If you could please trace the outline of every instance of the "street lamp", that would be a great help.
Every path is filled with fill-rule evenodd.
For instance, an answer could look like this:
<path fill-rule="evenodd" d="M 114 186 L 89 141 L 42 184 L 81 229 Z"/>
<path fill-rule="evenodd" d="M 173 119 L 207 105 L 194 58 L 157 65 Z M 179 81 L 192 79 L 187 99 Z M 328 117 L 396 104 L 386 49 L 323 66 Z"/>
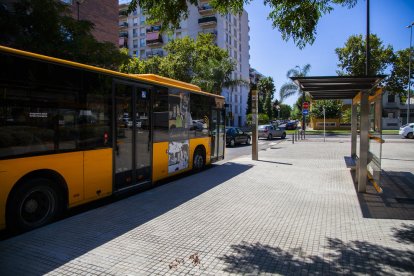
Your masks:
<path fill-rule="evenodd" d="M 86 0 L 76 0 L 77 8 L 77 19 L 79 22 L 80 18 L 80 5 Z"/>
<path fill-rule="evenodd" d="M 410 28 L 410 39 L 409 58 L 409 67 L 408 80 L 408 84 L 407 101 L 407 124 L 409 123 L 410 113 L 410 96 L 411 78 L 411 62 L 412 44 L 412 28 L 414 24 L 414 22 L 413 21 L 410 25 L 406 26 L 406 28 Z"/>

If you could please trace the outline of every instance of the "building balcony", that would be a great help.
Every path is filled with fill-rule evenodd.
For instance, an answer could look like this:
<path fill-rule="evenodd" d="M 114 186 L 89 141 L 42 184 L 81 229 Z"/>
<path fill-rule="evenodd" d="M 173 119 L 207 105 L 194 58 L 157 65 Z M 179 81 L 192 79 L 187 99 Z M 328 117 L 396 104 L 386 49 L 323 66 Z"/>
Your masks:
<path fill-rule="evenodd" d="M 217 24 L 217 20 L 216 16 L 211 16 L 207 17 L 203 17 L 198 19 L 199 26 L 204 27 L 209 27 L 216 26 Z"/>
<path fill-rule="evenodd" d="M 120 32 L 119 34 L 119 38 L 120 37 L 128 38 L 128 32 Z"/>
<path fill-rule="evenodd" d="M 147 27 L 146 30 L 147 33 L 156 32 L 160 32 L 161 28 L 161 25 L 154 25 Z"/>
<path fill-rule="evenodd" d="M 161 35 L 160 32 L 151 32 L 146 34 L 146 42 L 147 46 L 158 46 L 162 44 L 163 44 L 163 40 Z"/>
<path fill-rule="evenodd" d="M 160 56 L 160 57 L 164 56 L 164 54 L 162 50 L 153 50 L 151 51 L 147 51 L 146 53 L 146 57 L 151 58 L 149 57 Z"/>
<path fill-rule="evenodd" d="M 126 38 L 124 37 L 119 37 L 119 48 L 128 48 L 128 42 Z"/>
<path fill-rule="evenodd" d="M 211 6 L 207 3 L 203 4 L 202 4 L 199 6 L 198 7 L 199 14 L 204 16 L 209 15 L 211 15 L 215 13 L 215 12 Z"/>
<path fill-rule="evenodd" d="M 128 27 L 128 23 L 126 22 L 120 22 L 119 25 L 120 28 L 123 28 Z"/>
<path fill-rule="evenodd" d="M 128 17 L 128 14 L 127 10 L 120 10 L 119 12 L 119 16 L 120 18 L 124 18 Z"/>

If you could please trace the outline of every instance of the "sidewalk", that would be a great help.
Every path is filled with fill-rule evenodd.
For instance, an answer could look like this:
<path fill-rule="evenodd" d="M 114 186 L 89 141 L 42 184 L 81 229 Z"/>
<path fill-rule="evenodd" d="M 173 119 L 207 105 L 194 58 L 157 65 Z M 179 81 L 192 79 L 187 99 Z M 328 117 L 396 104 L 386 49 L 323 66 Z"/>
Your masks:
<path fill-rule="evenodd" d="M 148 191 L 7 240 L 0 242 L 0 275 L 154 275 L 209 275 L 240 274 L 325 275 L 346 274 L 411 275 L 414 271 L 414 203 L 385 203 L 378 201 L 368 202 L 379 197 L 375 194 L 357 195 L 350 171 L 343 158 L 350 155 L 350 140 L 338 138 L 322 143 L 318 140 L 301 141 L 294 144 L 287 140 L 259 153 L 259 162 L 247 157 L 216 165 L 206 171 L 183 178 Z M 390 172 L 404 172 L 406 194 L 414 198 L 414 143 L 402 149 L 400 143 L 384 145 L 384 169 Z M 380 217 L 382 208 L 389 208 L 387 218 Z M 376 212 L 366 212 L 367 206 L 375 208 Z"/>

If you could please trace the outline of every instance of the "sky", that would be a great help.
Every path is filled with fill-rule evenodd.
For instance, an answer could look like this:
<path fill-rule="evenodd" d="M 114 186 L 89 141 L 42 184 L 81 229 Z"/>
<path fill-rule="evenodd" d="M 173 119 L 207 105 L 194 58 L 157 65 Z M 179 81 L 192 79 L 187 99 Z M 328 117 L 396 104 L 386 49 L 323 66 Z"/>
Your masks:
<path fill-rule="evenodd" d="M 307 46 L 301 50 L 291 41 L 286 42 L 282 40 L 280 32 L 272 27 L 272 22 L 266 19 L 271 9 L 265 6 L 261 0 L 254 0 L 245 8 L 249 15 L 250 37 L 250 65 L 263 75 L 273 77 L 277 90 L 275 95 L 278 99 L 280 87 L 289 80 L 286 76 L 287 71 L 298 65 L 302 67 L 306 64 L 312 65 L 308 76 L 332 76 L 336 75 L 338 61 L 334 48 L 343 47 L 349 36 L 361 34 L 365 37 L 366 31 L 366 0 L 359 0 L 357 5 L 352 10 L 338 6 L 329 14 L 322 17 L 318 23 L 316 39 L 313 45 Z M 370 0 L 370 32 L 379 36 L 385 46 L 390 44 L 396 51 L 410 47 L 410 29 L 405 27 L 414 21 L 414 0 Z M 285 100 L 286 104 L 293 105 L 297 98 L 295 95 Z"/>

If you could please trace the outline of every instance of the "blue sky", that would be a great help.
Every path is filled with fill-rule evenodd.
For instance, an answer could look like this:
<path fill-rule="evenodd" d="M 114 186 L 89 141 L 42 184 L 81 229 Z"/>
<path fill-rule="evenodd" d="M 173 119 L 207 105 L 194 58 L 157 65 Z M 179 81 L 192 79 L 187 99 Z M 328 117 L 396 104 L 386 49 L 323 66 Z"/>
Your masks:
<path fill-rule="evenodd" d="M 338 61 L 334 49 L 343 46 L 350 35 L 361 34 L 366 35 L 366 1 L 359 0 L 357 6 L 351 9 L 335 6 L 335 10 L 329 14 L 322 17 L 318 24 L 316 40 L 312 46 L 308 46 L 301 50 L 294 45 L 292 41 L 284 42 L 277 30 L 272 29 L 272 22 L 266 19 L 270 9 L 264 6 L 262 0 L 254 0 L 251 4 L 245 7 L 249 15 L 250 35 L 250 65 L 261 73 L 274 79 L 277 91 L 275 95 L 279 96 L 279 88 L 286 82 L 290 80 L 286 78 L 287 71 L 297 65 L 302 66 L 308 63 L 311 64 L 310 76 L 336 75 Z M 370 0 L 370 32 L 378 35 L 385 45 L 391 44 L 395 50 L 408 48 L 410 41 L 410 30 L 404 27 L 414 21 L 414 0 Z M 296 97 L 292 96 L 284 102 L 291 105 L 296 101 Z"/>

